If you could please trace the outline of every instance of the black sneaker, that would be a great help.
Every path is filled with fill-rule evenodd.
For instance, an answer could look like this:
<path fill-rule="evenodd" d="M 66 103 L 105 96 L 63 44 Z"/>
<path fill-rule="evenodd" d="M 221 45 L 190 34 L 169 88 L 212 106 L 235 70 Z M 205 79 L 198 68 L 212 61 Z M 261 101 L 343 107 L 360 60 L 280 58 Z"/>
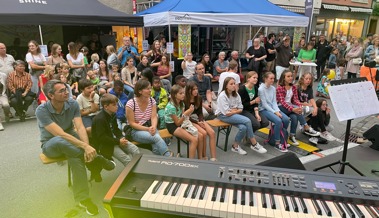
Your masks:
<path fill-rule="evenodd" d="M 97 215 L 99 213 L 98 208 L 92 201 L 90 198 L 87 199 L 79 202 L 79 206 L 86 209 L 87 214 L 91 215 L 92 216 Z"/>
<path fill-rule="evenodd" d="M 95 158 L 98 159 L 99 163 L 101 163 L 102 168 L 108 171 L 113 170 L 116 166 L 115 162 L 112 160 L 107 159 L 102 156 L 103 155 L 99 155 Z"/>

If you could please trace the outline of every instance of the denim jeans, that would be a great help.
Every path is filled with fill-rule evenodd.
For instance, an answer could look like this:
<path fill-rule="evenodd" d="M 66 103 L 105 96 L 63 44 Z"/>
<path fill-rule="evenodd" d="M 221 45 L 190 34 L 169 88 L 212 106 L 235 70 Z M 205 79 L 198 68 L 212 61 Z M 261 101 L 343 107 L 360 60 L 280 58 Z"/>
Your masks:
<path fill-rule="evenodd" d="M 297 127 L 299 121 L 301 125 L 302 126 L 307 125 L 307 124 L 303 115 L 288 111 L 287 109 L 282 106 L 279 106 L 279 109 L 288 116 L 289 116 L 291 120 L 290 135 L 295 135 L 296 133 L 296 131 Z"/>
<path fill-rule="evenodd" d="M 121 124 L 125 123 L 126 125 L 126 118 L 121 119 L 117 118 L 117 123 L 118 127 L 122 132 L 123 130 L 123 125 Z"/>
<path fill-rule="evenodd" d="M 118 145 L 115 145 L 114 148 L 113 156 L 118 160 L 125 166 L 130 162 L 133 156 L 140 153 L 139 149 L 137 146 L 130 142 L 129 141 L 126 147 L 122 147 Z"/>
<path fill-rule="evenodd" d="M 55 136 L 46 142 L 42 146 L 42 151 L 47 157 L 54 158 L 65 156 L 67 159 L 71 169 L 72 175 L 73 185 L 73 189 L 74 197 L 76 201 L 81 201 L 89 198 L 89 189 L 87 179 L 87 173 L 84 161 L 84 150 L 72 144 L 66 140 L 59 136 Z M 80 138 L 76 135 L 75 136 L 76 138 Z"/>
<path fill-rule="evenodd" d="M 276 142 L 280 142 L 280 132 L 283 125 L 283 128 L 287 129 L 289 124 L 289 118 L 287 115 L 280 111 L 280 113 L 282 116 L 282 118 L 279 117 L 275 114 L 271 112 L 264 109 L 265 110 L 260 111 L 266 118 L 274 124 L 274 139 Z"/>
<path fill-rule="evenodd" d="M 246 134 L 249 139 L 250 139 L 254 137 L 254 135 L 252 125 L 250 119 L 245 116 L 238 114 L 234 114 L 231 116 L 226 116 L 222 114 L 219 114 L 217 118 L 224 122 L 225 122 L 237 127 L 239 130 L 236 135 L 235 138 L 235 143 L 236 141 L 239 145 L 244 137 L 245 138 Z"/>
<path fill-rule="evenodd" d="M 246 111 L 248 110 L 243 110 L 241 114 L 241 115 L 245 116 L 250 119 L 250 120 L 252 124 L 253 132 L 255 132 L 260 129 L 268 126 L 269 124 L 269 122 L 267 118 L 259 112 L 260 118 L 261 116 L 261 121 L 259 122 L 255 116 L 254 112 Z"/>
<path fill-rule="evenodd" d="M 124 91 L 127 95 L 128 99 L 129 100 L 133 98 L 134 98 L 134 88 L 128 85 L 124 84 Z"/>
<path fill-rule="evenodd" d="M 168 151 L 168 148 L 164 140 L 160 137 L 158 129 L 156 132 L 154 136 L 153 136 L 147 131 L 133 130 L 131 135 L 132 135 L 133 140 L 138 142 L 141 143 L 152 144 L 152 152 L 157 155 L 162 155 L 169 156 L 170 154 L 171 153 L 166 151 Z"/>

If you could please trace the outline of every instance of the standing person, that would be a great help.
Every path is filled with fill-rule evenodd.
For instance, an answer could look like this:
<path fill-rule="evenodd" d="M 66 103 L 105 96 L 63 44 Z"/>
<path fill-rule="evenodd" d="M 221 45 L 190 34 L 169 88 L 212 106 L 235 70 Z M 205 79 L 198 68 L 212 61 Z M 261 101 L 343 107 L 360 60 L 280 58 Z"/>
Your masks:
<path fill-rule="evenodd" d="M 25 121 L 25 114 L 28 108 L 32 103 L 35 97 L 35 93 L 31 91 L 32 83 L 30 74 L 25 71 L 25 62 L 21 61 L 22 60 L 18 60 L 14 62 L 14 67 L 15 71 L 14 71 L 8 75 L 7 86 L 10 92 L 10 106 L 14 108 L 16 112 L 16 114 L 20 117 L 20 121 L 23 122 Z"/>
<path fill-rule="evenodd" d="M 217 109 L 216 114 L 221 121 L 237 126 L 239 130 L 236 135 L 234 142 L 232 146 L 231 151 L 246 156 L 247 152 L 241 148 L 240 143 L 241 145 L 243 139 L 247 136 L 251 143 L 250 148 L 255 151 L 259 153 L 266 153 L 267 151 L 256 139 L 253 132 L 252 125 L 250 119 L 242 115 L 241 115 L 243 108 L 242 102 L 236 88 L 235 81 L 231 76 L 225 79 L 223 86 L 222 91 L 218 96 L 217 103 L 218 108 Z"/>
<path fill-rule="evenodd" d="M 119 99 L 118 100 L 117 104 L 118 108 L 115 114 L 117 120 L 117 124 L 119 129 L 122 130 L 122 125 L 127 123 L 125 111 L 125 107 L 128 100 L 127 96 L 126 95 L 123 91 L 124 90 L 122 81 L 121 80 L 117 80 L 115 81 L 114 82 L 113 87 L 109 92 L 109 94 L 111 94 L 117 97 Z"/>
<path fill-rule="evenodd" d="M 156 72 L 160 62 L 163 54 L 161 52 L 161 46 L 159 41 L 157 40 L 155 40 L 153 44 L 153 49 L 146 53 L 146 55 L 149 59 L 150 63 L 151 66 L 153 71 Z"/>
<path fill-rule="evenodd" d="M 28 48 L 29 48 L 28 52 L 26 55 L 26 62 L 28 63 L 29 67 L 29 72 L 31 76 L 32 84 L 32 86 L 31 91 L 35 93 L 36 94 L 38 94 L 39 89 L 38 88 L 38 81 L 39 77 L 43 72 L 45 68 L 46 64 L 46 59 L 42 53 L 38 43 L 34 40 L 30 40 L 28 44 Z"/>
<path fill-rule="evenodd" d="M 182 63 L 181 62 L 181 66 L 183 70 L 183 76 L 184 76 L 188 79 L 190 79 L 195 73 L 195 71 L 196 61 L 193 61 L 193 56 L 191 52 L 190 52 L 186 54 Z"/>
<path fill-rule="evenodd" d="M 221 93 L 224 82 L 224 81 L 227 77 L 231 77 L 234 78 L 237 89 L 238 89 L 240 82 L 241 84 L 240 78 L 237 73 L 238 68 L 238 64 L 234 60 L 230 62 L 229 65 L 228 71 L 221 74 L 219 78 L 219 85 L 218 94 L 220 94 Z"/>
<path fill-rule="evenodd" d="M 334 128 L 330 123 L 330 114 L 331 110 L 328 106 L 327 101 L 324 99 L 318 99 L 316 102 L 318 113 L 317 111 L 317 116 L 312 116 L 310 120 L 308 122 L 313 128 L 321 132 L 320 137 L 321 137 L 329 141 L 334 141 L 335 137 L 330 133 Z"/>
<path fill-rule="evenodd" d="M 132 46 L 131 45 L 131 41 L 130 37 L 125 36 L 124 38 L 123 36 L 123 46 L 118 49 L 117 59 L 120 60 L 121 64 L 121 66 L 125 66 L 125 64 L 127 60 L 128 57 L 132 57 L 135 65 L 137 56 L 138 58 L 138 52 L 136 48 Z"/>
<path fill-rule="evenodd" d="M 101 104 L 104 108 L 94 117 L 92 125 L 92 135 L 94 144 L 101 154 L 107 159 L 112 160 L 112 156 L 118 160 L 125 166 L 130 162 L 133 156 L 140 153 L 139 148 L 124 137 L 121 131 L 117 126 L 116 115 L 118 108 L 119 99 L 115 95 L 109 94 L 104 94 L 101 99 Z"/>
<path fill-rule="evenodd" d="M 160 80 L 161 79 L 163 86 L 166 90 L 166 91 L 170 92 L 171 90 L 172 79 L 172 75 L 169 63 L 168 57 L 165 55 L 163 55 L 161 59 L 161 61 L 157 69 L 157 71 L 155 74 L 155 76 L 159 76 Z"/>
<path fill-rule="evenodd" d="M 202 57 L 201 62 L 203 64 L 205 73 L 204 75 L 207 76 L 212 79 L 213 77 L 213 65 L 211 61 L 210 62 L 210 58 L 209 54 L 205 53 Z M 195 70 L 196 72 L 196 69 Z"/>
<path fill-rule="evenodd" d="M 334 69 L 335 71 L 337 66 L 337 62 L 338 48 L 336 47 L 332 49 L 329 57 L 328 64 L 328 68 L 330 69 Z"/>
<path fill-rule="evenodd" d="M 188 81 L 185 91 L 185 101 L 184 99 L 185 106 L 185 110 L 188 110 L 193 104 L 194 110 L 192 114 L 189 118 L 193 125 L 197 128 L 199 136 L 199 148 L 203 148 L 202 155 L 201 159 L 208 159 L 206 151 L 207 140 L 207 136 L 209 136 L 209 144 L 211 157 L 210 160 L 213 161 L 217 161 L 216 156 L 216 136 L 214 131 L 204 119 L 202 107 L 202 99 L 198 91 L 198 87 L 195 81 Z"/>
<path fill-rule="evenodd" d="M 275 48 L 277 52 L 276 67 L 276 78 L 278 81 L 280 77 L 284 70 L 289 70 L 290 62 L 290 60 L 294 57 L 292 49 L 290 46 L 290 40 L 291 40 L 289 36 L 285 36 L 281 41 L 277 43 L 274 47 Z"/>
<path fill-rule="evenodd" d="M 227 72 L 229 67 L 229 61 L 225 60 L 225 56 L 227 55 L 223 51 L 218 54 L 218 59 L 214 62 L 213 69 L 213 78 L 218 81 L 220 76 L 223 72 Z"/>
<path fill-rule="evenodd" d="M 282 152 L 288 152 L 287 147 L 281 143 L 280 136 L 282 129 L 287 129 L 289 124 L 289 117 L 284 113 L 280 110 L 277 104 L 276 93 L 276 89 L 273 85 L 275 80 L 275 76 L 272 72 L 268 72 L 263 75 L 263 79 L 264 83 L 262 83 L 258 89 L 258 95 L 261 99 L 261 103 L 259 105 L 259 110 L 268 120 L 274 124 L 274 132 L 275 148 Z"/>
<path fill-rule="evenodd" d="M 53 74 L 54 76 L 55 71 L 54 67 L 50 65 L 47 65 L 45 69 L 43 74 L 40 75 L 39 79 L 39 83 L 38 83 L 40 91 L 39 89 L 39 92 L 38 103 L 41 104 L 46 102 L 47 100 L 47 98 L 45 94 L 42 89 L 45 84 L 50 80 L 53 79 Z"/>
<path fill-rule="evenodd" d="M 60 64 L 66 63 L 62 56 L 62 49 L 60 45 L 55 43 L 54 43 L 51 48 L 51 54 L 47 59 L 46 63 L 54 67 L 59 63 Z"/>
<path fill-rule="evenodd" d="M 278 104 L 279 109 L 289 117 L 290 117 L 291 121 L 290 133 L 289 140 L 292 145 L 299 145 L 296 139 L 296 131 L 299 121 L 305 134 L 312 136 L 318 136 L 321 134 L 314 130 L 306 123 L 303 113 L 302 105 L 299 100 L 297 88 L 292 84 L 293 80 L 292 73 L 293 72 L 285 70 L 282 74 L 279 80 L 276 92 L 276 96 Z"/>
<path fill-rule="evenodd" d="M 117 57 L 116 51 L 113 45 L 108 45 L 106 48 L 106 52 L 108 56 L 106 62 L 107 63 L 107 67 L 109 71 L 112 70 L 112 65 L 120 65 L 120 62 L 118 58 Z"/>
<path fill-rule="evenodd" d="M 325 35 L 321 34 L 319 37 L 319 41 L 316 45 L 317 53 L 316 51 L 317 68 L 316 66 L 317 74 L 317 81 L 320 80 L 321 75 L 325 67 L 326 61 L 330 52 L 330 51 L 327 40 L 325 39 Z"/>
<path fill-rule="evenodd" d="M 348 73 L 348 78 L 355 78 L 357 77 L 357 73 L 359 73 L 360 65 L 362 62 L 362 58 L 360 63 L 359 63 L 353 60 L 356 59 L 361 58 L 363 53 L 362 40 L 363 39 L 355 39 L 352 47 L 346 55 L 347 65 L 346 70 Z"/>
<path fill-rule="evenodd" d="M 261 46 L 260 45 L 260 40 L 259 38 L 255 38 L 252 46 L 248 48 L 245 54 L 246 57 L 249 61 L 248 70 L 256 71 L 258 74 L 258 81 L 262 80 L 261 79 L 261 75 L 263 71 L 264 67 L 263 60 L 265 60 L 267 58 L 267 54 L 265 48 Z"/>
<path fill-rule="evenodd" d="M 268 36 L 268 39 L 266 43 L 265 42 L 265 47 L 267 55 L 266 59 L 266 70 L 272 72 L 273 72 L 274 68 L 275 68 L 276 50 L 274 47 L 275 39 L 275 35 L 274 33 L 270 33 Z"/>
<path fill-rule="evenodd" d="M 78 51 L 77 45 L 73 42 L 71 42 L 68 44 L 68 48 L 69 52 L 66 56 L 67 61 L 70 67 L 71 73 L 74 77 L 77 82 L 79 82 L 80 79 L 84 79 L 86 78 L 85 65 L 84 58 L 84 54 Z"/>
<path fill-rule="evenodd" d="M 92 215 L 98 214 L 98 208 L 90 198 L 85 164 L 92 170 L 95 168 L 89 166 L 100 163 L 103 169 L 112 170 L 116 166 L 111 162 L 100 155 L 97 155 L 96 151 L 89 143 L 88 137 L 80 115 L 79 107 L 76 101 L 68 98 L 68 90 L 64 83 L 57 80 L 49 80 L 43 88 L 49 100 L 45 104 L 41 104 L 36 110 L 36 114 L 38 125 L 41 135 L 42 151 L 47 157 L 51 158 L 66 157 L 70 166 L 73 177 L 73 187 L 74 197 L 81 207 L 86 209 L 87 214 Z M 73 129 L 74 125 L 76 130 Z"/>
<path fill-rule="evenodd" d="M 246 83 L 239 88 L 238 92 L 241 98 L 243 107 L 243 110 L 241 114 L 249 118 L 252 124 L 253 131 L 255 132 L 260 129 L 268 126 L 269 122 L 266 117 L 259 112 L 259 110 L 258 106 L 260 102 L 260 98 L 258 95 L 258 88 L 257 84 L 258 80 L 258 75 L 255 71 L 251 71 L 247 73 L 246 78 Z"/>
<path fill-rule="evenodd" d="M 134 92 L 136 96 L 132 99 L 129 99 L 126 105 L 126 114 L 129 124 L 132 129 L 131 136 L 133 140 L 142 143 L 152 144 L 152 152 L 157 155 L 168 156 L 173 156 L 173 152 L 169 150 L 166 144 L 159 134 L 159 131 L 157 131 L 157 126 L 158 122 L 156 104 L 155 100 L 151 96 L 151 86 L 149 81 L 145 79 L 141 79 L 136 83 Z"/>
<path fill-rule="evenodd" d="M 165 121 L 167 129 L 169 133 L 175 136 L 185 140 L 189 142 L 189 151 L 188 158 L 196 158 L 196 149 L 197 151 L 198 159 L 202 159 L 203 155 L 202 152 L 203 148 L 199 146 L 198 140 L 198 135 L 194 135 L 188 132 L 188 131 L 181 127 L 185 120 L 190 118 L 188 117 L 193 113 L 194 109 L 194 105 L 190 105 L 188 109 L 184 111 L 185 107 L 184 106 L 184 102 L 185 94 L 184 89 L 178 85 L 173 85 L 171 92 L 171 101 L 167 105 L 165 109 Z"/>
<path fill-rule="evenodd" d="M 297 61 L 308 63 L 314 63 L 316 60 L 316 49 L 315 51 L 313 42 L 308 42 L 304 48 L 300 49 L 297 59 L 299 60 Z M 299 78 L 301 77 L 303 73 L 307 71 L 308 72 L 310 68 L 307 66 L 299 66 L 298 69 L 298 74 Z M 314 69 L 314 67 L 311 68 L 312 74 L 314 70 Z M 294 79 L 296 79 L 296 72 L 294 75 Z M 316 77 L 316 75 L 313 76 Z"/>
<path fill-rule="evenodd" d="M 0 42 L 0 72 L 5 74 L 7 76 L 12 72 L 14 71 L 13 64 L 15 61 L 14 57 L 11 55 L 6 53 L 7 51 L 6 45 L 5 44 Z"/>
<path fill-rule="evenodd" d="M 7 93 L 6 95 L 7 86 L 6 81 L 7 79 L 7 75 L 4 73 L 0 72 L 0 108 L 2 108 L 4 112 L 5 120 L 7 122 L 9 122 L 10 118 L 9 116 L 10 112 L 10 106 L 8 100 Z M 2 126 L 1 117 L 0 120 L 0 131 L 3 131 L 4 129 L 3 124 Z"/>
<path fill-rule="evenodd" d="M 238 66 L 237 71 L 236 73 L 238 74 L 240 78 L 240 80 L 241 84 L 244 80 L 244 77 L 242 73 L 241 61 L 240 60 L 239 56 L 238 51 L 232 51 L 231 53 L 231 57 L 229 59 L 229 64 L 233 59 L 237 64 Z"/>

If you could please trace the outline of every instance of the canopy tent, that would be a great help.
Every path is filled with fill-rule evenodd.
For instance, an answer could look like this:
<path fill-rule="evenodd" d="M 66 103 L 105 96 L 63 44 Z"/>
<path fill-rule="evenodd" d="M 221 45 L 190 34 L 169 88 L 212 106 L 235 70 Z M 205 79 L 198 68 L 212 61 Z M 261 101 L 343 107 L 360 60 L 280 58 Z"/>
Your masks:
<path fill-rule="evenodd" d="M 266 0 L 180 0 L 165 0 L 158 4 L 137 14 L 144 16 L 144 24 L 146 27 L 184 24 L 199 25 L 209 25 L 254 26 L 279 26 L 302 27 L 307 27 L 309 18 L 289 11 L 288 11 Z"/>
<path fill-rule="evenodd" d="M 95 0 L 1 0 L 0 15 L 0 24 L 11 25 L 93 25 L 132 26 L 136 27 L 143 26 L 143 20 L 141 17 L 130 15 L 124 13 L 113 9 Z"/>

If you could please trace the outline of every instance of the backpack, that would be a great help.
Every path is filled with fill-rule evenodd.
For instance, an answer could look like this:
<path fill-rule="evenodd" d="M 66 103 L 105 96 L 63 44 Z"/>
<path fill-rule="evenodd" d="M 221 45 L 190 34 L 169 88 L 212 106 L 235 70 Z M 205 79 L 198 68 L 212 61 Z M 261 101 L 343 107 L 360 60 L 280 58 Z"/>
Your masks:
<path fill-rule="evenodd" d="M 288 141 L 287 143 L 288 137 L 288 133 L 287 129 L 283 128 L 283 123 L 282 126 L 280 133 L 280 143 L 285 146 L 288 147 Z M 275 146 L 274 131 L 273 124 L 270 125 L 270 130 L 268 135 L 268 139 L 264 141 L 266 142 L 264 143 L 269 143 L 270 145 Z"/>

